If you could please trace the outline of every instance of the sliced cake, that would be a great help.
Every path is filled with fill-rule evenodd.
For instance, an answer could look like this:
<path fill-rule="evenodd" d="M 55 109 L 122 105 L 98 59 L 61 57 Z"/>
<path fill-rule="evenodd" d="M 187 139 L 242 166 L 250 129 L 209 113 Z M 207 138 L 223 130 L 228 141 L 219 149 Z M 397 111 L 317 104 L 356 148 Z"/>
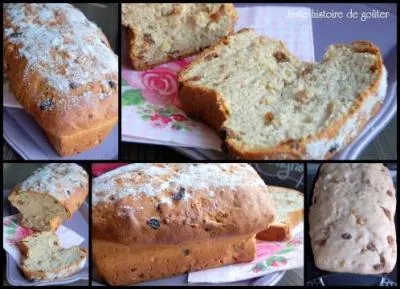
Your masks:
<path fill-rule="evenodd" d="M 166 62 L 196 53 L 205 48 L 217 42 L 221 37 L 225 36 L 233 31 L 233 27 L 238 17 L 236 10 L 232 4 L 222 3 L 224 4 L 212 3 L 203 4 L 197 3 L 122 3 L 122 25 L 128 28 L 128 43 L 129 55 L 134 69 L 139 70 L 145 70 Z"/>
<path fill-rule="evenodd" d="M 379 49 L 372 43 L 365 41 L 357 41 L 347 45 L 333 45 L 329 47 L 321 63 L 304 63 L 291 54 L 282 43 L 256 34 L 252 29 L 243 29 L 236 34 L 226 37 L 213 47 L 203 52 L 184 70 L 179 73 L 180 93 L 180 101 L 187 114 L 212 126 L 220 135 L 223 140 L 223 150 L 228 151 L 233 157 L 245 159 L 323 159 L 332 157 L 354 139 L 371 117 L 377 113 L 382 103 L 386 89 L 386 76 Z"/>
<path fill-rule="evenodd" d="M 269 194 L 275 205 L 277 216 L 274 222 L 270 226 L 269 228 L 257 234 L 257 239 L 269 241 L 284 241 L 290 239 L 292 236 L 292 232 L 294 227 L 302 222 L 304 217 L 304 196 L 302 192 L 282 187 L 268 186 Z"/>
<path fill-rule="evenodd" d="M 76 246 L 65 249 L 60 246 L 59 241 L 56 234 L 52 232 L 42 232 L 40 233 L 36 233 L 22 239 L 19 245 L 23 258 L 22 264 L 21 268 L 25 276 L 30 279 L 43 280 L 52 280 L 64 278 L 74 274 L 82 269 L 85 265 L 87 258 L 87 250 Z"/>

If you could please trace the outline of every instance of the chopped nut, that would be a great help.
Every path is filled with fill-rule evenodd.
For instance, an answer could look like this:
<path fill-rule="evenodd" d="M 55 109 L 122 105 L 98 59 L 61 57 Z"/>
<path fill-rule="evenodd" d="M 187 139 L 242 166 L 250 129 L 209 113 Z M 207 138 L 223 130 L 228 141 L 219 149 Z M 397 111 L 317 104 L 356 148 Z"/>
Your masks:
<path fill-rule="evenodd" d="M 393 237 L 389 235 L 387 238 L 388 243 L 389 245 L 393 245 L 394 243 L 394 238 Z"/>
<path fill-rule="evenodd" d="M 165 41 L 161 44 L 160 49 L 162 52 L 168 52 L 171 48 L 171 44 L 167 41 Z"/>
<path fill-rule="evenodd" d="M 295 93 L 295 100 L 300 103 L 304 104 L 309 98 L 310 97 L 306 90 L 302 90 Z"/>
<path fill-rule="evenodd" d="M 330 101 L 332 102 L 329 102 L 326 108 L 327 118 L 329 118 L 329 116 L 333 113 L 335 105 L 334 102 Z"/>
<path fill-rule="evenodd" d="M 365 224 L 366 220 L 366 218 L 358 217 L 357 216 L 357 221 L 356 221 L 358 225 L 362 225 L 361 226 Z"/>
<path fill-rule="evenodd" d="M 388 196 L 393 197 L 393 192 L 391 190 L 387 190 L 387 195 L 390 195 Z"/>

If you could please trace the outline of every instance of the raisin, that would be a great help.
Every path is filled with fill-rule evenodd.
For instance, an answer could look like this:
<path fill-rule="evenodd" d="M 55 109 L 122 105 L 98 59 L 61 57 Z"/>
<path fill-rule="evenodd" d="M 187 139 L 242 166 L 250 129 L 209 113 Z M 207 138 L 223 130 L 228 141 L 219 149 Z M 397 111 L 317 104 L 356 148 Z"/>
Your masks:
<path fill-rule="evenodd" d="M 352 235 L 348 233 L 343 233 L 341 236 L 342 239 L 346 239 L 347 240 L 352 238 Z"/>
<path fill-rule="evenodd" d="M 389 220 L 391 221 L 391 215 L 389 210 L 383 207 L 381 207 L 384 212 L 384 213 Z"/>
<path fill-rule="evenodd" d="M 376 251 L 376 247 L 375 244 L 370 242 L 367 246 L 367 249 L 371 251 Z"/>
<path fill-rule="evenodd" d="M 370 67 L 370 71 L 371 73 L 375 73 L 375 72 L 377 69 L 377 65 L 375 64 Z"/>
<path fill-rule="evenodd" d="M 155 43 L 154 39 L 152 38 L 151 34 L 147 33 L 146 32 L 143 36 L 143 40 L 148 43 L 153 44 Z"/>
<path fill-rule="evenodd" d="M 111 195 L 109 199 L 112 201 L 116 200 L 115 199 L 115 196 L 113 195 Z"/>
<path fill-rule="evenodd" d="M 185 195 L 185 189 L 184 187 L 180 187 L 178 192 L 174 193 L 173 192 L 172 199 L 176 201 L 182 200 Z"/>
<path fill-rule="evenodd" d="M 190 254 L 190 250 L 185 248 L 184 247 L 181 251 L 183 255 L 184 256 L 188 256 Z"/>
<path fill-rule="evenodd" d="M 46 99 L 48 100 L 42 100 L 40 103 L 39 107 L 41 111 L 49 111 L 53 108 L 54 108 L 55 103 L 54 105 L 54 102 L 50 99 Z"/>
<path fill-rule="evenodd" d="M 14 38 L 19 37 L 24 33 L 20 32 L 16 32 L 9 35 L 11 36 L 9 37 Z"/>
<path fill-rule="evenodd" d="M 325 245 L 327 240 L 325 239 L 318 239 L 320 240 L 316 240 L 315 243 L 316 245 L 323 246 Z"/>
<path fill-rule="evenodd" d="M 114 81 L 110 81 L 108 82 L 111 89 L 113 89 L 117 87 L 117 85 Z"/>
<path fill-rule="evenodd" d="M 226 143 L 224 141 L 221 145 L 221 150 L 226 153 L 228 152 L 228 148 Z"/>
<path fill-rule="evenodd" d="M 333 145 L 329 150 L 329 153 L 333 153 L 337 151 L 338 150 L 338 146 L 337 145 Z"/>
<path fill-rule="evenodd" d="M 394 243 L 394 238 L 393 237 L 389 235 L 387 238 L 388 243 L 389 245 L 393 245 Z"/>
<path fill-rule="evenodd" d="M 216 53 L 212 53 L 208 55 L 207 54 L 204 58 L 204 61 L 209 61 L 213 59 L 218 57 L 219 55 Z"/>
<path fill-rule="evenodd" d="M 289 59 L 286 54 L 280 51 L 278 51 L 273 54 L 274 57 L 278 63 L 283 62 L 287 62 Z"/>
<path fill-rule="evenodd" d="M 79 83 L 75 82 L 70 82 L 69 85 L 71 89 L 75 89 L 81 86 Z"/>
<path fill-rule="evenodd" d="M 271 124 L 274 118 L 274 116 L 272 112 L 269 112 L 265 114 L 264 119 L 264 123 L 267 125 Z"/>
<path fill-rule="evenodd" d="M 222 140 L 226 140 L 227 136 L 228 138 L 228 133 L 226 128 L 222 128 L 219 132 L 219 135 Z"/>
<path fill-rule="evenodd" d="M 390 189 L 389 191 L 388 189 L 387 194 L 388 195 L 391 197 L 393 197 L 393 193 Z"/>
<path fill-rule="evenodd" d="M 154 218 L 151 218 L 147 220 L 147 225 L 151 228 L 155 230 L 158 230 L 160 227 L 160 221 L 158 219 Z"/>
<path fill-rule="evenodd" d="M 66 194 L 69 196 L 71 196 L 71 191 L 70 190 L 66 190 Z"/>
<path fill-rule="evenodd" d="M 381 253 L 380 258 L 380 262 L 384 267 L 386 263 L 386 261 L 383 255 Z"/>
<path fill-rule="evenodd" d="M 378 271 L 379 271 L 383 270 L 384 266 L 383 264 L 377 264 L 373 266 L 374 269 Z"/>

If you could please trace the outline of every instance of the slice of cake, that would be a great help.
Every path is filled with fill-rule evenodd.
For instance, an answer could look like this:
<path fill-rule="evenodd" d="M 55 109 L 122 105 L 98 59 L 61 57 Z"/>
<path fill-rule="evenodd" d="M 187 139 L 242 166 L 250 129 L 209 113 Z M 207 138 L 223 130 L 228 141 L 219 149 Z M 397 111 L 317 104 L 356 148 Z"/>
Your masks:
<path fill-rule="evenodd" d="M 192 117 L 207 123 L 220 133 L 223 143 L 223 149 L 235 157 L 245 159 L 322 159 L 331 157 L 354 139 L 371 117 L 377 113 L 382 103 L 386 89 L 386 74 L 379 49 L 372 43 L 365 41 L 356 41 L 349 45 L 333 45 L 329 47 L 321 63 L 303 63 L 287 50 L 283 43 L 258 35 L 252 29 L 243 29 L 236 34 L 226 37 L 218 44 L 199 55 L 193 63 L 179 74 L 180 92 L 180 100 L 185 111 Z"/>
<path fill-rule="evenodd" d="M 290 239 L 292 236 L 292 232 L 294 227 L 303 221 L 304 213 L 304 196 L 301 192 L 283 187 L 268 186 L 269 195 L 273 201 L 277 212 L 277 217 L 267 230 L 262 231 L 257 234 L 257 239 L 269 241 L 284 241 Z"/>
<path fill-rule="evenodd" d="M 238 17 L 236 10 L 232 4 L 206 4 L 184 3 L 145 4 L 141 3 L 122 3 L 122 24 L 128 28 L 128 35 L 129 55 L 134 69 L 139 70 L 145 70 L 166 62 L 196 53 L 205 48 L 217 42 L 221 37 L 225 36 L 233 31 L 233 27 Z"/>
<path fill-rule="evenodd" d="M 52 280 L 64 278 L 74 274 L 82 269 L 86 263 L 87 255 L 86 249 L 75 246 L 66 249 L 61 247 L 56 234 L 51 232 L 39 232 L 22 239 L 19 245 L 23 257 L 22 266 L 22 270 L 25 276 L 30 279 L 45 280 Z"/>

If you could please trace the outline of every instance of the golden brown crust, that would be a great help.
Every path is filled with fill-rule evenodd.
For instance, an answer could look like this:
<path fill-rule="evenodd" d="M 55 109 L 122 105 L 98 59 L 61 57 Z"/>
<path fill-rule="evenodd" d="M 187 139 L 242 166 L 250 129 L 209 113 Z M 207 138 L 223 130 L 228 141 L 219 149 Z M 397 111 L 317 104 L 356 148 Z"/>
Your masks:
<path fill-rule="evenodd" d="M 3 32 L 3 66 L 8 77 L 10 90 L 28 113 L 44 131 L 57 151 L 62 156 L 74 154 L 92 147 L 106 138 L 104 131 L 103 124 L 108 123 L 116 124 L 118 117 L 118 73 L 103 75 L 104 79 L 88 83 L 65 92 L 60 91 L 49 85 L 46 77 L 41 74 L 40 70 L 28 66 L 28 60 L 18 52 L 20 45 L 12 41 L 12 36 L 7 37 Z M 102 94 L 106 88 L 103 82 L 114 83 L 107 88 L 107 98 L 93 97 L 89 103 L 82 95 L 89 93 L 96 96 Z M 90 134 L 85 135 L 85 139 L 69 141 L 62 140 L 70 136 L 90 129 Z M 5 13 L 4 29 L 13 29 L 18 32 L 19 27 L 12 24 L 9 16 Z M 101 41 L 111 49 L 105 35 L 100 34 Z M 52 108 L 44 109 L 41 104 L 52 101 Z M 73 106 L 67 108 L 65 103 L 71 102 L 73 97 L 77 99 Z M 61 16 L 57 21 L 63 21 Z M 68 58 L 65 59 L 67 68 Z M 30 6 L 24 9 L 29 10 Z"/>
<path fill-rule="evenodd" d="M 212 240 L 185 242 L 175 245 L 151 245 L 139 246 L 135 244 L 127 245 L 122 245 L 117 243 L 93 239 L 93 259 L 97 274 L 103 278 L 109 285 L 125 285 L 137 283 L 153 279 L 168 277 L 185 273 L 212 268 L 239 262 L 251 262 L 255 257 L 255 235 L 246 235 L 232 238 L 224 238 Z"/>
<path fill-rule="evenodd" d="M 92 233 L 94 238 L 108 240 L 124 244 L 177 244 L 184 241 L 197 240 L 202 240 L 233 236 L 241 234 L 257 233 L 261 229 L 267 228 L 274 218 L 275 213 L 267 193 L 259 193 L 257 198 L 248 196 L 253 192 L 243 189 L 235 191 L 220 190 L 213 198 L 218 200 L 218 211 L 212 211 L 214 201 L 209 199 L 207 190 L 196 193 L 196 199 L 188 201 L 177 206 L 171 207 L 167 205 L 156 205 L 154 201 L 145 196 L 126 197 L 116 202 L 105 202 L 97 204 L 92 211 Z M 146 224 L 149 217 L 160 219 L 160 226 L 156 231 Z M 133 212 L 126 208 L 134 208 L 139 205 L 144 209 Z M 251 213 L 242 209 L 252 207 Z M 262 204 L 262 208 L 257 208 L 255 204 Z"/>
<path fill-rule="evenodd" d="M 109 134 L 115 125 L 118 121 L 118 116 L 116 116 L 108 120 L 104 120 L 95 127 L 90 128 L 68 135 L 56 136 L 50 133 L 45 132 L 48 139 L 60 156 L 67 156 L 79 153 L 87 150 L 101 143 Z"/>
<path fill-rule="evenodd" d="M 274 147 L 259 149 L 246 149 L 236 142 L 234 137 L 224 134 L 227 138 L 223 139 L 222 149 L 227 152 L 231 157 L 239 159 L 255 160 L 264 159 L 284 159 L 293 160 L 306 158 L 306 145 L 324 139 L 333 139 L 347 122 L 352 117 L 361 110 L 367 99 L 378 92 L 379 85 L 382 79 L 384 67 L 379 48 L 369 41 L 356 41 L 349 45 L 340 44 L 335 46 L 343 46 L 352 48 L 355 52 L 370 53 L 376 55 L 376 64 L 373 71 L 378 71 L 379 75 L 375 81 L 364 91 L 360 94 L 358 98 L 349 110 L 348 114 L 335 122 L 327 128 L 312 136 L 297 140 L 290 140 L 281 143 Z M 229 113 L 226 107 L 223 103 L 223 96 L 216 97 L 217 92 L 205 87 L 196 86 L 189 81 L 184 79 L 185 69 L 178 74 L 180 90 L 179 97 L 180 101 L 185 104 L 183 108 L 188 115 L 194 118 L 202 121 L 214 128 L 218 133 L 223 126 L 223 122 L 229 117 Z M 218 47 L 223 45 L 230 36 L 227 36 L 218 43 L 201 53 L 187 68 L 187 71 L 199 63 L 201 63 L 206 56 L 215 52 Z M 369 118 L 359 122 L 358 128 L 359 133 L 371 117 L 379 110 L 375 109 Z M 338 151 L 326 153 L 323 159 L 328 159 L 335 155 Z M 246 32 L 251 29 L 244 28 L 236 33 Z M 351 142 L 354 138 L 347 138 L 346 144 Z M 215 110 L 210 114 L 208 107 L 210 107 Z M 212 101 L 219 103 L 213 106 Z"/>
<path fill-rule="evenodd" d="M 135 70 L 141 71 L 150 69 L 167 62 L 180 59 L 191 56 L 200 52 L 207 48 L 206 46 L 200 50 L 194 50 L 192 49 L 181 51 L 178 53 L 170 53 L 160 60 L 154 61 L 145 61 L 141 58 L 140 53 L 140 49 L 137 45 L 137 36 L 140 32 L 129 24 L 123 22 L 122 25 L 126 26 L 127 32 L 129 57 L 132 65 Z M 233 4 L 223 4 L 223 8 L 224 12 L 231 17 L 232 21 L 232 25 L 227 32 L 227 35 L 233 33 L 234 29 L 234 25 L 238 19 L 238 14 Z"/>

